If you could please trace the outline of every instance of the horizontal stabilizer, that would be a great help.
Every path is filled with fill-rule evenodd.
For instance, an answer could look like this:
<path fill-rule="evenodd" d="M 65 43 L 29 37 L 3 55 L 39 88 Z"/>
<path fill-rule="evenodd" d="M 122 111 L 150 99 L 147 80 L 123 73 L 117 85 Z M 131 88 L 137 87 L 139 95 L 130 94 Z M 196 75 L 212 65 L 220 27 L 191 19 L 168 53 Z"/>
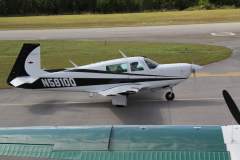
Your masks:
<path fill-rule="evenodd" d="M 29 76 L 25 77 L 20 77 L 13 79 L 10 83 L 12 86 L 17 87 L 26 83 L 31 83 L 35 82 L 38 78 L 34 78 Z"/>

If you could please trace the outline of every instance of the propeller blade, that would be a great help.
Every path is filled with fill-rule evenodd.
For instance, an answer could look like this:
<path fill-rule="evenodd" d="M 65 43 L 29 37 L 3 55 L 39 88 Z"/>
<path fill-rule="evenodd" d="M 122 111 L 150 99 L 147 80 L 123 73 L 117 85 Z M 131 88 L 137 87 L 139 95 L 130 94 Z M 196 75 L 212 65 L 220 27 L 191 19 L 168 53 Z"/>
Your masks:
<path fill-rule="evenodd" d="M 194 71 L 193 76 L 196 80 L 197 76 L 196 71 L 195 73 Z"/>
<path fill-rule="evenodd" d="M 223 96 L 228 107 L 235 120 L 236 120 L 239 125 L 240 123 L 240 112 L 237 106 L 229 93 L 225 90 L 223 90 Z"/>
<path fill-rule="evenodd" d="M 192 71 L 191 71 L 193 75 L 194 78 L 196 78 L 196 70 L 192 68 Z"/>
<path fill-rule="evenodd" d="M 199 65 L 193 64 L 191 64 L 191 73 L 192 73 L 194 77 L 196 77 L 196 73 L 202 69 L 203 67 Z"/>

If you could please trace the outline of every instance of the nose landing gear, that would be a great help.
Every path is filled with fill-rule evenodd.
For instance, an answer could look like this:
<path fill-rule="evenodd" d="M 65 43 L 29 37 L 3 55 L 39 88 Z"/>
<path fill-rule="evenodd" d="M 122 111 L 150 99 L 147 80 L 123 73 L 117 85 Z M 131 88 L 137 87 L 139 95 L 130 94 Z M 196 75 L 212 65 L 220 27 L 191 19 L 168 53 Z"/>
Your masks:
<path fill-rule="evenodd" d="M 169 101 L 173 101 L 175 98 L 175 94 L 172 92 L 167 92 L 165 96 L 166 100 Z"/>

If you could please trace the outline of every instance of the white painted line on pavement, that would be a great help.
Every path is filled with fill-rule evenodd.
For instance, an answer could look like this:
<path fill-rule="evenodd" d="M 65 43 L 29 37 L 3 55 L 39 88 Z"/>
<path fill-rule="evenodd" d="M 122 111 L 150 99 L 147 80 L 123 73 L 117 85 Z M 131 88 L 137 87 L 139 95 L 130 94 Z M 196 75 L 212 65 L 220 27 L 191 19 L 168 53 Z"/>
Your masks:
<path fill-rule="evenodd" d="M 215 33 L 214 31 L 213 33 L 209 33 L 213 36 L 217 36 L 221 37 L 226 36 L 235 36 L 236 34 L 237 33 L 229 32 L 217 32 Z"/>

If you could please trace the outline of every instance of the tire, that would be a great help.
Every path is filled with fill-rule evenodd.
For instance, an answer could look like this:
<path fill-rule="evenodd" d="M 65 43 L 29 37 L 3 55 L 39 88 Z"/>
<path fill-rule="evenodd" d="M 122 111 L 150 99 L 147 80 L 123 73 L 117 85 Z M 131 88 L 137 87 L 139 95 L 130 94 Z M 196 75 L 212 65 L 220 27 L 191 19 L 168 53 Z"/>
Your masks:
<path fill-rule="evenodd" d="M 166 100 L 169 101 L 173 101 L 175 98 L 175 94 L 172 92 L 167 92 L 165 96 Z"/>
<path fill-rule="evenodd" d="M 118 108 L 123 108 L 127 106 L 121 105 L 114 105 Z"/>

